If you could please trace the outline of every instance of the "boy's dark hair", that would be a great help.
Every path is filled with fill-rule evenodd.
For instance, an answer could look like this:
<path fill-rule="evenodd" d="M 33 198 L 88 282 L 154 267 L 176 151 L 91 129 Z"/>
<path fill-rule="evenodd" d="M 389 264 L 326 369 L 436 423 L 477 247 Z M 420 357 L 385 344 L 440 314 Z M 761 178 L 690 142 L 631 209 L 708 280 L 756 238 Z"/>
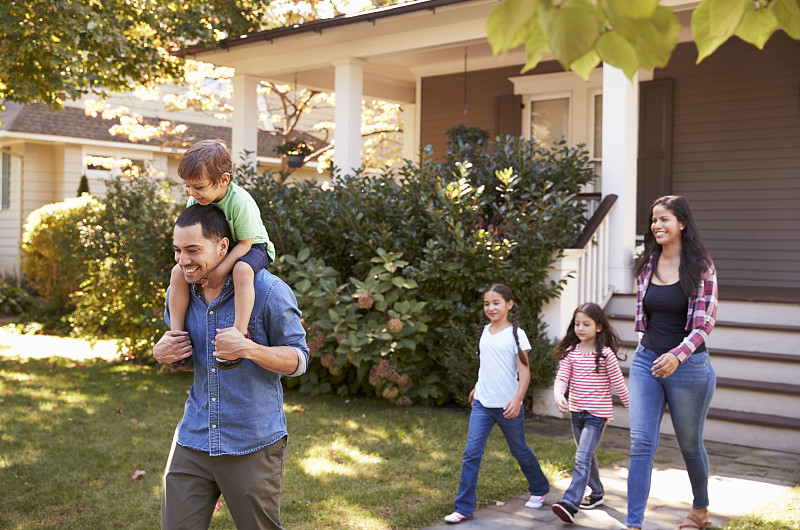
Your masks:
<path fill-rule="evenodd" d="M 175 224 L 176 227 L 186 227 L 193 226 L 197 224 L 201 225 L 203 237 L 215 242 L 225 238 L 232 240 L 230 229 L 225 215 L 219 207 L 210 204 L 205 206 L 198 204 L 193 204 L 185 209 L 178 217 Z"/>
<path fill-rule="evenodd" d="M 194 181 L 207 176 L 215 186 L 226 172 L 232 175 L 233 171 L 232 158 L 225 145 L 221 140 L 203 140 L 191 146 L 185 153 L 179 162 L 178 173 L 181 179 L 185 181 Z"/>
<path fill-rule="evenodd" d="M 517 349 L 517 354 L 520 361 L 523 365 L 528 366 L 528 360 L 527 356 L 520 346 L 518 336 L 518 329 L 519 311 L 518 306 L 515 301 L 510 311 L 512 315 L 512 329 L 513 335 Z M 484 291 L 484 295 L 488 292 L 497 292 L 503 298 L 505 302 L 513 301 L 513 294 L 510 288 L 503 284 L 496 283 L 491 285 Z M 480 340 L 485 327 L 489 321 L 484 312 L 481 323 L 479 326 L 478 331 L 476 351 L 480 355 Z"/>
<path fill-rule="evenodd" d="M 581 342 L 577 336 L 574 329 L 576 317 L 578 313 L 582 313 L 589 317 L 601 330 L 595 334 L 595 362 L 596 366 L 595 371 L 599 374 L 600 362 L 604 357 L 602 351 L 604 347 L 609 347 L 620 360 L 625 360 L 626 356 L 621 357 L 618 351 L 620 348 L 621 342 L 616 332 L 610 323 L 602 308 L 598 304 L 592 303 L 585 303 L 578 306 L 574 312 L 565 336 L 558 344 L 555 349 L 554 355 L 556 361 L 560 361 L 568 355 L 569 351 Z"/>

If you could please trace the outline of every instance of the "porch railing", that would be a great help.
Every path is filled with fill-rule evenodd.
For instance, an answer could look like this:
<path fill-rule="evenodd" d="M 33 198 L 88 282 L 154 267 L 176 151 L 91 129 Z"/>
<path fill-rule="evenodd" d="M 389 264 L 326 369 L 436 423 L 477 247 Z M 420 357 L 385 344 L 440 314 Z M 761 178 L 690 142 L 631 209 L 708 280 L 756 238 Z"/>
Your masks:
<path fill-rule="evenodd" d="M 609 285 L 609 214 L 619 196 L 611 194 L 603 198 L 596 207 L 576 243 L 571 248 L 578 251 L 577 262 L 577 270 L 574 281 L 577 281 L 577 305 L 592 301 L 604 308 L 613 293 Z"/>

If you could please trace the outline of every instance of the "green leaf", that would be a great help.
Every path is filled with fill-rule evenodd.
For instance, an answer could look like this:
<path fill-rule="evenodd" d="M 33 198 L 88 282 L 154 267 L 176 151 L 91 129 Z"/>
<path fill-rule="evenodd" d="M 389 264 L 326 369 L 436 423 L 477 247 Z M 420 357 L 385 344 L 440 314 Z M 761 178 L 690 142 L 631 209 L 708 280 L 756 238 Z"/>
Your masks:
<path fill-rule="evenodd" d="M 658 4 L 658 0 L 606 0 L 607 12 L 612 20 L 618 16 L 623 16 L 637 19 L 648 18 L 652 17 Z"/>
<path fill-rule="evenodd" d="M 525 41 L 526 58 L 526 63 L 522 70 L 523 73 L 536 67 L 543 56 L 547 53 L 551 52 L 549 44 L 543 34 L 538 15 L 533 17 L 525 27 L 527 33 Z"/>
<path fill-rule="evenodd" d="M 603 34 L 598 40 L 596 48 L 598 54 L 603 61 L 607 63 L 623 70 L 628 78 L 631 80 L 638 70 L 639 64 L 635 48 L 628 40 L 617 31 L 612 30 Z"/>
<path fill-rule="evenodd" d="M 796 40 L 800 40 L 800 0 L 774 0 L 770 7 L 783 30 L 792 38 Z"/>
<path fill-rule="evenodd" d="M 754 45 L 759 49 L 763 49 L 764 45 L 778 27 L 779 23 L 772 10 L 765 8 L 755 9 L 752 3 L 745 11 L 742 21 L 736 29 L 735 34 L 744 41 Z"/>
<path fill-rule="evenodd" d="M 330 319 L 334 324 L 339 322 L 341 320 L 340 317 L 337 312 L 333 309 L 329 309 L 328 314 Z"/>
<path fill-rule="evenodd" d="M 540 23 L 542 30 L 553 53 L 562 65 L 566 68 L 589 51 L 595 44 L 600 34 L 600 20 L 594 5 L 585 0 L 568 0 L 565 4 L 555 7 L 547 8 L 540 11 Z"/>
<path fill-rule="evenodd" d="M 307 247 L 303 247 L 299 252 L 297 256 L 298 260 L 302 262 L 307 260 L 309 258 L 310 254 L 310 249 Z"/>
<path fill-rule="evenodd" d="M 633 19 L 629 19 L 618 28 L 623 35 L 635 47 L 640 66 L 647 69 L 659 68 L 666 66 L 677 43 L 681 29 L 681 25 L 673 11 L 666 7 L 658 6 L 652 19 L 637 21 Z"/>
<path fill-rule="evenodd" d="M 494 54 L 496 54 L 510 50 L 520 45 L 525 41 L 526 27 L 531 18 L 535 16 L 540 4 L 538 0 L 504 0 L 490 14 L 486 23 L 486 34 Z"/>
<path fill-rule="evenodd" d="M 692 16 L 692 34 L 698 50 L 697 64 L 712 53 L 732 35 L 741 21 L 748 3 L 752 3 L 751 0 L 703 0 L 695 10 Z"/>
<path fill-rule="evenodd" d="M 392 283 L 395 287 L 402 288 L 404 284 L 404 279 L 401 277 L 393 277 L 392 279 Z"/>
<path fill-rule="evenodd" d="M 600 57 L 595 49 L 591 49 L 588 53 L 575 61 L 570 65 L 570 69 L 586 80 L 588 80 L 591 73 L 601 61 Z"/>

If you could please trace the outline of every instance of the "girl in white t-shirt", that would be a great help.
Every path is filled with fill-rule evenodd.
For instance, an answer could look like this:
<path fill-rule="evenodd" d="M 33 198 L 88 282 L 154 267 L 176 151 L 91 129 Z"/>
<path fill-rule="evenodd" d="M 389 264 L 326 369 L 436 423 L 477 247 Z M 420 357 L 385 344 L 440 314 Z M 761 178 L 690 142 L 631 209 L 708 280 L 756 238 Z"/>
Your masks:
<path fill-rule="evenodd" d="M 525 332 L 517 326 L 519 310 L 508 287 L 501 284 L 493 284 L 484 293 L 484 317 L 479 329 L 478 350 L 480 361 L 478 381 L 468 397 L 472 407 L 470 416 L 467 441 L 463 456 L 461 476 L 453 513 L 445 517 L 447 523 L 458 523 L 473 516 L 476 503 L 477 480 L 486 441 L 495 423 L 499 425 L 511 450 L 528 482 L 531 496 L 525 507 L 540 508 L 549 489 L 549 481 L 540 468 L 538 460 L 525 441 L 523 400 L 530 382 L 530 371 L 527 354 L 531 347 Z M 509 312 L 513 318 L 509 322 Z"/>

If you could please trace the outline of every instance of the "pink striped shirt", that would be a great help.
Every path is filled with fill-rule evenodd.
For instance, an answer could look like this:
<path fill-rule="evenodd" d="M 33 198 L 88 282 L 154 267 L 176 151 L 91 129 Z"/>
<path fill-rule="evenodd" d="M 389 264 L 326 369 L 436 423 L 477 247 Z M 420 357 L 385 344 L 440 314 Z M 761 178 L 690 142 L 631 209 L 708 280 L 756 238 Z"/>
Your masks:
<path fill-rule="evenodd" d="M 595 352 L 587 353 L 581 353 L 578 344 L 570 350 L 565 358 L 561 361 L 554 385 L 554 394 L 557 399 L 564 396 L 569 385 L 569 411 L 574 412 L 586 411 L 596 416 L 613 420 L 612 386 L 625 407 L 629 408 L 629 393 L 615 354 L 610 348 L 604 347 L 602 353 L 604 357 L 600 362 L 599 373 L 595 372 L 596 367 Z"/>

